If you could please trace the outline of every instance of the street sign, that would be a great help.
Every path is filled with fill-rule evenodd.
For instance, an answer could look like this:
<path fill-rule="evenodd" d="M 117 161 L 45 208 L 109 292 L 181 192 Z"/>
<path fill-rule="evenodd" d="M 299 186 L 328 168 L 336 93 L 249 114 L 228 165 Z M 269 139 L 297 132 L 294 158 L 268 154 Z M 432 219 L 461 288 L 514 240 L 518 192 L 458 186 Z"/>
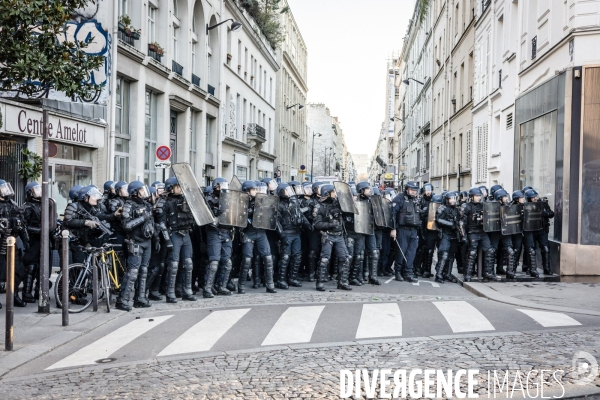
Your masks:
<path fill-rule="evenodd" d="M 159 146 L 156 150 L 156 158 L 162 161 L 165 161 L 170 159 L 172 154 L 171 150 L 169 146 L 161 145 L 163 146 Z"/>
<path fill-rule="evenodd" d="M 163 169 L 170 168 L 171 166 L 171 162 L 169 161 L 157 161 L 154 163 L 154 167 L 158 169 Z"/>
<path fill-rule="evenodd" d="M 307 172 L 306 167 L 305 165 L 301 165 L 300 168 L 299 172 L 301 173 L 305 173 Z"/>
<path fill-rule="evenodd" d="M 299 171 L 295 169 L 291 169 L 290 171 L 290 175 L 295 177 L 296 175 L 297 177 L 298 172 Z"/>
<path fill-rule="evenodd" d="M 50 157 L 51 158 L 56 156 L 58 152 L 58 148 L 56 144 L 51 142 L 49 142 L 48 145 L 48 157 Z"/>

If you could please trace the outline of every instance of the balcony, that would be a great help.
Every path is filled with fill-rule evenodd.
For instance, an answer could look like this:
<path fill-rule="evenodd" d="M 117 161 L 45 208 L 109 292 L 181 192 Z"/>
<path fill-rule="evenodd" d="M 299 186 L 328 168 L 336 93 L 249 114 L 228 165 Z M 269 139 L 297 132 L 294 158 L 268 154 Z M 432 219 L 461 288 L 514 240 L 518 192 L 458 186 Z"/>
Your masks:
<path fill-rule="evenodd" d="M 194 74 L 192 74 L 191 77 L 192 84 L 194 84 L 196 86 L 200 87 L 201 81 L 200 77 L 199 77 Z"/>
<path fill-rule="evenodd" d="M 139 34 L 131 33 L 132 34 L 128 34 L 124 31 L 120 30 L 118 32 L 118 39 L 119 39 L 127 44 L 131 46 L 135 46 L 135 40 L 139 39 Z"/>
<path fill-rule="evenodd" d="M 156 48 L 154 45 L 150 44 L 148 46 L 148 56 L 154 59 L 160 63 L 163 55 L 163 50 L 161 49 Z"/>
<path fill-rule="evenodd" d="M 215 96 L 215 88 L 209 84 L 208 83 L 207 88 L 209 90 L 207 90 L 210 95 Z"/>
<path fill-rule="evenodd" d="M 259 125 L 255 123 L 249 123 L 247 129 L 247 134 L 249 139 L 257 139 L 263 142 L 266 141 L 266 132 L 264 128 Z"/>
<path fill-rule="evenodd" d="M 182 76 L 183 70 L 183 66 L 182 66 L 176 62 L 177 61 L 172 60 L 172 71 L 181 76 Z"/>

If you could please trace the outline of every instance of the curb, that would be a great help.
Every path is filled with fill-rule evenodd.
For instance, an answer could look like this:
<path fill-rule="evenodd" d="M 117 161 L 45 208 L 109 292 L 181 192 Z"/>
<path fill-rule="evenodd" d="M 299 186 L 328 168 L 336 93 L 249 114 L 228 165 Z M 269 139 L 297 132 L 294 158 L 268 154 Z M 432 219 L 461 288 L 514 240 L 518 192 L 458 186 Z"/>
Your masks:
<path fill-rule="evenodd" d="M 495 301 L 516 306 L 558 312 L 570 313 L 596 316 L 600 316 L 600 312 L 591 310 L 559 306 L 531 303 L 526 303 L 519 299 L 510 296 L 504 295 L 491 288 L 484 284 L 475 282 L 461 282 L 463 287 L 475 295 Z"/>

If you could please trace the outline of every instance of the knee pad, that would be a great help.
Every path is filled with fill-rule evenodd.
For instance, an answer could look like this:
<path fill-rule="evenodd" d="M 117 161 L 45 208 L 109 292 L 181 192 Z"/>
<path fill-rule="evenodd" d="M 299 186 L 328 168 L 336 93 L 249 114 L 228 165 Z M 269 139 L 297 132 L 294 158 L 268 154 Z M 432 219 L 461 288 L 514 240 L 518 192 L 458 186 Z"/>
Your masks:
<path fill-rule="evenodd" d="M 244 257 L 243 260 L 242 266 L 245 267 L 249 268 L 252 263 L 252 258 L 250 257 Z"/>
<path fill-rule="evenodd" d="M 146 267 L 143 267 L 139 268 L 139 274 L 143 275 L 147 275 L 148 271 L 148 268 Z"/>
<path fill-rule="evenodd" d="M 515 252 L 515 251 L 512 247 L 509 247 L 505 248 L 505 250 L 506 254 L 510 256 L 514 256 Z"/>
<path fill-rule="evenodd" d="M 547 246 L 542 246 L 541 248 L 541 252 L 545 253 L 549 253 L 549 247 Z"/>
<path fill-rule="evenodd" d="M 228 260 L 223 264 L 226 271 L 231 271 L 232 269 L 232 262 L 230 259 Z"/>
<path fill-rule="evenodd" d="M 191 258 L 186 258 L 185 260 L 184 258 L 183 266 L 186 272 L 192 271 L 193 269 L 193 262 Z"/>
<path fill-rule="evenodd" d="M 27 268 L 27 273 L 34 275 L 37 269 L 37 265 L 33 264 L 34 265 L 29 265 Z"/>
<path fill-rule="evenodd" d="M 329 261 L 329 259 L 327 258 L 322 258 L 320 261 L 321 265 L 326 265 L 324 266 L 328 265 Z"/>
<path fill-rule="evenodd" d="M 316 252 L 317 251 L 311 250 L 310 250 L 308 254 L 308 257 L 312 259 L 312 258 L 316 258 L 317 257 Z"/>
<path fill-rule="evenodd" d="M 469 250 L 469 257 L 475 259 L 477 256 L 477 251 L 476 249 L 474 250 Z"/>
<path fill-rule="evenodd" d="M 374 250 L 370 252 L 370 257 L 374 258 L 378 258 L 380 254 L 379 250 Z"/>
<path fill-rule="evenodd" d="M 287 264 L 289 263 L 290 259 L 290 254 L 284 253 L 281 258 L 282 263 Z"/>
<path fill-rule="evenodd" d="M 211 261 L 207 267 L 211 272 L 216 272 L 218 269 L 218 262 L 216 261 Z"/>

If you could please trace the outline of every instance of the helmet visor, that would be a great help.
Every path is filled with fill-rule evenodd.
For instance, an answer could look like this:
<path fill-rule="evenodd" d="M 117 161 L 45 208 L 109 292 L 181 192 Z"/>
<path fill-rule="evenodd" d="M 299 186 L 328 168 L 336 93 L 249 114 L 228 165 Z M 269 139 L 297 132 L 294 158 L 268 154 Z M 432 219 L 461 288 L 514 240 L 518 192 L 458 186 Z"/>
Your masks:
<path fill-rule="evenodd" d="M 0 185 L 0 196 L 4 197 L 8 197 L 14 195 L 15 193 L 10 183 L 9 182 L 5 182 L 1 184 Z"/>
<path fill-rule="evenodd" d="M 124 197 L 128 197 L 128 184 L 125 184 L 119 188 L 119 192 L 118 195 Z"/>
<path fill-rule="evenodd" d="M 294 189 L 290 186 L 286 187 L 285 186 L 283 194 L 286 196 L 291 197 L 295 195 Z"/>
<path fill-rule="evenodd" d="M 456 205 L 457 201 L 457 197 L 455 196 L 450 196 L 452 197 L 448 197 L 448 204 L 452 206 Z"/>
<path fill-rule="evenodd" d="M 42 194 L 42 189 L 41 185 L 37 185 L 33 187 L 32 186 L 31 192 L 32 190 L 32 196 L 35 198 L 41 198 Z"/>
<path fill-rule="evenodd" d="M 309 185 L 304 185 L 303 187 L 304 195 L 311 196 L 313 194 L 312 187 Z"/>
<path fill-rule="evenodd" d="M 299 196 L 303 196 L 304 195 L 304 191 L 302 187 L 300 186 L 295 186 L 294 189 L 295 195 Z"/>
<path fill-rule="evenodd" d="M 268 182 L 267 186 L 269 191 L 275 191 L 278 185 L 276 181 L 274 180 L 272 180 Z"/>
<path fill-rule="evenodd" d="M 258 193 L 267 194 L 267 189 L 269 188 L 265 185 L 260 185 L 262 186 L 258 186 L 257 189 Z"/>
<path fill-rule="evenodd" d="M 138 197 L 145 199 L 149 197 L 151 195 L 147 186 L 142 186 L 138 191 Z"/>
<path fill-rule="evenodd" d="M 102 194 L 97 188 L 93 187 L 87 193 L 90 199 L 93 199 L 97 201 L 101 199 L 102 198 Z"/>

